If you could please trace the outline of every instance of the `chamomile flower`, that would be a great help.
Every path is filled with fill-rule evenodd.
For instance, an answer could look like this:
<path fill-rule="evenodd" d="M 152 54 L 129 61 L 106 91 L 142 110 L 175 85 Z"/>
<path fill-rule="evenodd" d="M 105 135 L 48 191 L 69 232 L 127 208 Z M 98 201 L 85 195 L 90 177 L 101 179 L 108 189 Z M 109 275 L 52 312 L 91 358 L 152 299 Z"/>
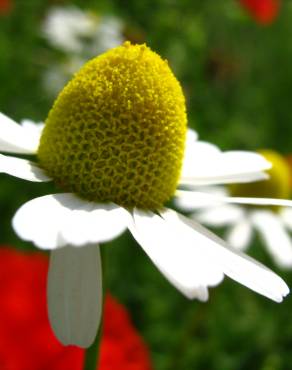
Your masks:
<path fill-rule="evenodd" d="M 112 16 L 98 16 L 91 12 L 84 11 L 75 6 L 61 7 L 56 7 L 51 8 L 46 17 L 43 24 L 43 33 L 45 37 L 52 46 L 64 52 L 82 55 L 90 53 L 101 53 L 120 44 L 124 41 L 122 36 L 123 24 L 119 19 Z"/>
<path fill-rule="evenodd" d="M 43 83 L 47 92 L 55 95 L 61 90 L 64 85 L 72 76 L 87 60 L 112 48 L 122 44 L 124 40 L 123 32 L 124 24 L 118 17 L 103 15 L 98 15 L 92 12 L 82 10 L 75 6 L 66 6 L 68 7 L 55 6 L 50 9 L 44 20 L 42 27 L 42 31 L 43 35 L 51 46 L 63 53 L 63 57 L 59 60 L 52 62 L 46 70 L 43 77 Z"/>
<path fill-rule="evenodd" d="M 32 181 L 54 181 L 64 193 L 52 194 L 31 200 L 20 207 L 13 219 L 13 226 L 17 234 L 25 240 L 33 242 L 37 247 L 52 250 L 48 280 L 48 304 L 50 321 L 56 335 L 62 343 L 87 347 L 93 342 L 101 317 L 102 268 L 98 244 L 115 238 L 127 229 L 166 278 L 187 297 L 208 300 L 208 287 L 218 285 L 226 275 L 257 292 L 279 303 L 290 291 L 281 278 L 255 261 L 228 246 L 225 242 L 194 221 L 164 206 L 174 195 L 178 185 L 194 186 L 199 184 L 222 183 L 234 181 L 252 181 L 265 178 L 264 170 L 271 166 L 260 154 L 246 152 L 221 152 L 215 147 L 205 166 L 193 171 L 193 159 L 200 163 L 205 159 L 200 151 L 200 157 L 196 157 L 200 145 L 194 132 L 189 131 L 186 140 L 187 124 L 185 101 L 181 87 L 166 62 L 144 45 L 132 45 L 127 42 L 121 46 L 111 50 L 87 63 L 66 86 L 55 102 L 46 121 L 38 143 L 25 134 L 27 130 L 2 114 L 0 128 L 0 150 L 6 152 L 37 154 L 38 164 L 26 160 L 2 155 L 0 159 L 0 171 Z"/>
<path fill-rule="evenodd" d="M 228 204 L 224 205 L 215 203 L 211 206 L 204 207 L 192 215 L 199 221 L 209 226 L 219 227 L 228 226 L 228 231 L 226 237 L 228 244 L 239 250 L 246 250 L 251 244 L 254 231 L 258 232 L 264 244 L 278 266 L 284 268 L 292 268 L 292 241 L 289 233 L 292 229 L 292 212 L 290 208 L 283 206 L 271 204 L 269 207 L 260 207 L 260 205 L 234 205 Z M 270 179 L 247 184 L 233 184 L 227 189 L 213 188 L 213 196 L 217 193 L 224 193 L 225 196 L 230 195 L 234 197 L 255 197 L 259 196 L 283 199 L 290 197 L 290 190 L 291 176 L 290 169 L 285 159 L 279 154 L 270 150 L 264 150 L 260 152 L 266 159 L 272 163 L 273 167 L 268 171 Z M 185 197 L 180 197 L 176 203 L 181 207 L 190 210 L 197 208 L 197 202 L 189 195 L 185 193 Z"/>

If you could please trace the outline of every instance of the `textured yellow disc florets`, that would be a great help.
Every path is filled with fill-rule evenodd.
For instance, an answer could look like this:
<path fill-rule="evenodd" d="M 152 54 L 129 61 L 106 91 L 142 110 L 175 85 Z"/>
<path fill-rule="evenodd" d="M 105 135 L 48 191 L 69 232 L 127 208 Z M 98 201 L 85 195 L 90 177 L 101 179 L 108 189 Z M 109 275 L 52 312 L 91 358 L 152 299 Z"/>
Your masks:
<path fill-rule="evenodd" d="M 290 169 L 285 159 L 279 154 L 271 150 L 263 150 L 258 152 L 263 155 L 268 161 L 272 163 L 272 168 L 267 172 L 270 177 L 268 180 L 260 181 L 252 183 L 240 184 L 235 184 L 230 186 L 230 189 L 233 196 L 245 197 L 278 198 L 282 199 L 286 199 L 290 197 L 290 178 L 291 174 Z M 277 207 L 272 207 L 273 210 L 277 210 Z"/>
<path fill-rule="evenodd" d="M 174 194 L 179 177 L 183 158 L 186 129 L 186 121 L 185 100 L 180 86 L 166 62 L 144 45 L 133 45 L 127 43 L 109 51 L 88 62 L 74 77 L 60 94 L 48 116 L 38 151 L 39 160 L 41 165 L 62 189 L 76 193 L 89 200 L 100 202 L 110 201 L 126 207 L 138 207 L 146 209 L 154 209 L 163 205 Z"/>

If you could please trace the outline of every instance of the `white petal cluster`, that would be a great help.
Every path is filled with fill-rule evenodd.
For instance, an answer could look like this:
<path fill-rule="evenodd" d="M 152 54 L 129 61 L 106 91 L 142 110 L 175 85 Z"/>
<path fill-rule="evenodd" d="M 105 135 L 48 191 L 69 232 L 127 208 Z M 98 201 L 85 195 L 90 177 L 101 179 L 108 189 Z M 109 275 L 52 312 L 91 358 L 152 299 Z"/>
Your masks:
<path fill-rule="evenodd" d="M 164 276 L 188 298 L 196 298 L 206 302 L 208 298 L 208 288 L 217 285 L 226 276 L 279 303 L 289 292 L 287 285 L 280 277 L 254 260 L 229 246 L 225 242 L 196 222 L 170 209 L 162 209 L 155 212 L 136 209 L 128 210 L 114 204 L 104 204 L 86 201 L 73 194 L 49 194 L 32 200 L 20 207 L 13 219 L 13 226 L 17 234 L 25 240 L 33 242 L 38 248 L 53 249 L 51 266 L 49 272 L 49 285 L 48 296 L 50 321 L 58 338 L 65 344 L 76 344 L 82 347 L 88 347 L 93 341 L 99 322 L 91 330 L 87 330 L 94 320 L 99 321 L 101 306 L 101 268 L 98 244 L 115 238 L 127 229 Z M 212 144 L 197 142 L 197 135 L 190 130 L 188 137 L 187 151 L 181 184 L 186 185 L 192 189 L 203 184 L 224 183 L 234 181 L 252 181 L 265 178 L 264 170 L 271 166 L 261 155 L 248 152 L 222 152 Z M 34 154 L 35 148 L 25 134 L 25 126 L 20 126 L 2 114 L 0 120 L 0 151 L 8 151 L 9 146 L 19 153 L 27 153 L 28 147 Z M 11 175 L 34 181 L 49 181 L 46 175 L 37 165 L 19 158 L 3 156 L 7 161 L 1 170 Z M 198 202 L 232 202 L 232 198 L 208 192 L 178 191 L 176 196 L 182 199 L 187 195 L 193 197 Z M 191 156 L 197 154 L 193 159 L 197 172 L 190 165 Z M 86 307 L 78 302 L 82 300 L 83 294 Z M 203 149 L 199 155 L 199 147 Z M 286 201 L 291 207 L 292 202 Z"/>
<path fill-rule="evenodd" d="M 112 16 L 99 16 L 89 11 L 87 12 L 75 6 L 69 6 L 65 7 L 55 6 L 50 9 L 43 22 L 42 29 L 43 36 L 52 47 L 60 51 L 64 54 L 62 59 L 57 61 L 53 61 L 47 69 L 43 77 L 44 86 L 48 92 L 55 95 L 64 85 L 69 79 L 85 62 L 93 57 L 121 44 L 125 41 L 123 35 L 124 24 L 119 18 Z"/>
<path fill-rule="evenodd" d="M 243 151 L 229 151 L 223 152 L 217 147 L 210 143 L 197 140 L 197 135 L 190 129 L 187 136 L 185 156 L 180 185 L 204 185 L 219 184 L 239 182 L 249 182 L 266 179 L 267 175 L 264 171 L 271 168 L 271 164 L 261 155 L 253 152 Z"/>
<path fill-rule="evenodd" d="M 289 234 L 292 230 L 292 211 L 290 207 L 290 201 L 279 199 L 235 198 L 229 198 L 226 189 L 224 196 L 217 196 L 219 190 L 222 195 L 222 189 L 216 188 L 213 194 L 204 202 L 199 203 L 195 198 L 200 198 L 200 193 L 180 192 L 180 196 L 176 202 L 178 207 L 188 212 L 192 212 L 191 217 L 208 226 L 217 227 L 227 227 L 225 239 L 229 245 L 238 250 L 246 250 L 251 244 L 256 231 L 276 264 L 281 268 L 292 269 L 292 240 Z M 269 209 L 249 208 L 244 207 L 245 204 L 258 205 L 278 205 L 283 207 L 276 213 Z M 239 204 L 225 204 L 234 202 Z M 213 197 L 213 204 L 211 200 Z"/>
<path fill-rule="evenodd" d="M 80 9 L 74 6 L 68 7 L 55 7 L 51 8 L 46 17 L 43 24 L 43 31 L 44 35 L 50 43 L 53 46 L 63 51 L 76 53 L 81 52 L 83 47 L 82 38 L 91 36 L 94 32 L 96 28 L 96 21 L 94 17 L 84 12 Z"/>

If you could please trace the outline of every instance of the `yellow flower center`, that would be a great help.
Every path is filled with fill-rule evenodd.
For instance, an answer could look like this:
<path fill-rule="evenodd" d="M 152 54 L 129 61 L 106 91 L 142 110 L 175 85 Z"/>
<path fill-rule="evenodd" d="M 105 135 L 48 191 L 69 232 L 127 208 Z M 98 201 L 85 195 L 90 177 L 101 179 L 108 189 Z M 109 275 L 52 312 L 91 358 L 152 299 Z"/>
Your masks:
<path fill-rule="evenodd" d="M 88 62 L 65 87 L 56 100 L 48 116 L 38 151 L 38 157 L 41 165 L 62 189 L 79 194 L 86 199 L 99 202 L 111 201 L 126 207 L 138 207 L 144 209 L 155 209 L 161 206 L 173 196 L 180 174 L 183 159 L 186 130 L 186 117 L 185 100 L 179 83 L 164 60 L 145 45 L 133 45 L 126 43 L 99 56 Z"/>
<path fill-rule="evenodd" d="M 267 180 L 250 183 L 242 184 L 235 184 L 230 186 L 230 189 L 232 196 L 241 197 L 248 197 L 275 198 L 286 199 L 290 197 L 290 180 L 291 173 L 288 165 L 285 159 L 279 154 L 271 150 L 263 150 L 258 152 L 263 155 L 268 161 L 272 163 L 272 168 L 268 172 L 270 178 Z M 270 207 L 275 211 L 280 207 L 274 207 Z"/>

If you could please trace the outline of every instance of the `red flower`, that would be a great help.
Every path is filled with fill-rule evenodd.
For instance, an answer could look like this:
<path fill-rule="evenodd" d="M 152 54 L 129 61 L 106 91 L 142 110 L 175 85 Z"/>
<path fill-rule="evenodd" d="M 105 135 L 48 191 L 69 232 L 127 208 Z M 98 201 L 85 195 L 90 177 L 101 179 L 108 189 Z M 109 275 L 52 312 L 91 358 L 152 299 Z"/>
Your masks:
<path fill-rule="evenodd" d="M 49 325 L 46 309 L 46 279 L 48 267 L 48 259 L 42 253 L 21 253 L 12 249 L 1 247 L 0 252 L 0 370 L 81 370 L 83 366 L 84 350 L 72 346 L 64 347 L 56 340 Z M 106 298 L 104 328 L 101 346 L 100 363 L 99 370 L 151 370 L 149 355 L 145 344 L 132 325 L 126 309 L 113 298 L 109 294 Z"/>
<path fill-rule="evenodd" d="M 280 0 L 239 0 L 241 4 L 258 23 L 263 24 L 268 24 L 272 23 L 277 16 L 279 12 L 280 4 Z"/>
<path fill-rule="evenodd" d="M 0 15 L 7 14 L 11 11 L 12 7 L 12 5 L 11 0 L 0 0 Z"/>

